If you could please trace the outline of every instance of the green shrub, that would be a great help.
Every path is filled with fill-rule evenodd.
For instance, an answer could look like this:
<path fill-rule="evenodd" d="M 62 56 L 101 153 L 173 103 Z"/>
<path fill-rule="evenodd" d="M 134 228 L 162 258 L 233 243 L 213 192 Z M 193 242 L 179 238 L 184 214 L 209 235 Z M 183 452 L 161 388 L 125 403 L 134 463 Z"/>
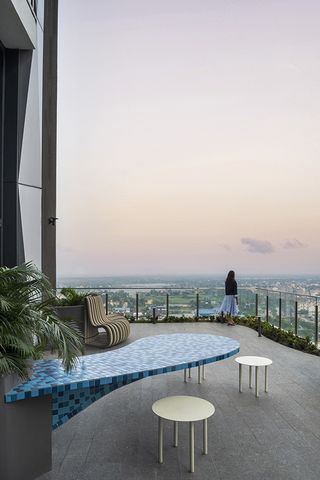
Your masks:
<path fill-rule="evenodd" d="M 157 323 L 183 323 L 204 322 L 210 322 L 214 321 L 214 317 L 200 317 L 198 321 L 194 317 L 176 316 L 171 316 L 165 317 L 158 320 L 157 319 Z M 135 316 L 129 316 L 131 317 L 126 317 L 128 318 L 132 321 L 138 323 L 152 323 L 153 319 L 152 316 L 146 317 L 148 318 L 140 318 L 137 321 Z"/>
<path fill-rule="evenodd" d="M 308 336 L 304 338 L 295 335 L 291 330 L 285 331 L 274 326 L 267 322 L 261 321 L 261 331 L 262 335 L 286 346 L 308 353 L 320 356 L 320 351 Z M 258 322 L 256 317 L 236 317 L 235 322 L 240 325 L 243 325 L 258 331 Z"/>
<path fill-rule="evenodd" d="M 84 300 L 89 294 L 89 293 L 85 293 L 79 292 L 72 288 L 66 287 L 61 289 L 60 294 L 61 296 L 56 298 L 54 304 L 58 306 L 73 306 L 80 305 L 84 304 Z M 92 293 L 90 293 L 90 295 L 92 295 Z"/>
<path fill-rule="evenodd" d="M 51 345 L 53 350 L 56 350 L 66 369 L 69 370 L 76 364 L 78 356 L 82 354 L 82 342 L 80 333 L 75 325 L 58 318 L 52 307 L 55 297 L 55 293 L 46 277 L 34 266 L 30 262 L 12 268 L 0 267 L 0 376 L 15 373 L 23 378 L 27 378 L 28 372 L 27 367 L 30 359 L 37 359 L 42 357 L 47 344 Z"/>

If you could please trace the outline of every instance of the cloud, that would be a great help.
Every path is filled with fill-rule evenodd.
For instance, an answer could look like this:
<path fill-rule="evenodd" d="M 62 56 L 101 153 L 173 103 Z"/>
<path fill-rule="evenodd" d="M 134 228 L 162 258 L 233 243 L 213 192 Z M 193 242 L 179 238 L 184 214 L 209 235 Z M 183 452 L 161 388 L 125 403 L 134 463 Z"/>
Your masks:
<path fill-rule="evenodd" d="M 307 244 L 305 244 L 296 239 L 291 239 L 293 240 L 288 240 L 282 245 L 284 249 L 296 249 L 303 248 L 307 247 Z"/>
<path fill-rule="evenodd" d="M 242 238 L 241 241 L 243 244 L 247 246 L 247 250 L 252 253 L 269 254 L 273 252 L 274 248 L 272 244 L 268 241 L 264 240 L 259 240 L 251 238 Z"/>
<path fill-rule="evenodd" d="M 300 72 L 299 73 L 303 72 L 303 70 L 298 64 L 294 63 L 287 63 L 287 68 L 296 72 Z"/>
<path fill-rule="evenodd" d="M 231 246 L 227 244 L 221 243 L 223 244 L 218 244 L 219 246 L 220 247 L 224 249 L 225 250 L 229 251 L 231 250 Z"/>

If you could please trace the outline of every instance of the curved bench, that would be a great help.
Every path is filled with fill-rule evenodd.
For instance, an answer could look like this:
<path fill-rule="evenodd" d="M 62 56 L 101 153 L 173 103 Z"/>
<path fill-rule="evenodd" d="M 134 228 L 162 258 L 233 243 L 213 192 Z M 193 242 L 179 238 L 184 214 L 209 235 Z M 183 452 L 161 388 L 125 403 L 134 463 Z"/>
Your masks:
<path fill-rule="evenodd" d="M 145 337 L 119 349 L 81 357 L 77 366 L 73 371 L 67 374 L 62 367 L 60 360 L 41 360 L 34 363 L 33 374 L 30 380 L 17 386 L 5 394 L 5 401 L 8 408 L 21 406 L 19 416 L 29 422 L 36 429 L 40 429 L 44 425 L 48 426 L 46 432 L 39 434 L 38 443 L 30 445 L 30 451 L 25 458 L 29 458 L 28 465 L 24 465 L 20 461 L 23 480 L 31 479 L 51 469 L 51 434 L 48 429 L 51 421 L 51 428 L 55 429 L 91 404 L 105 395 L 120 387 L 144 378 L 173 371 L 183 370 L 219 361 L 237 354 L 241 348 L 237 341 L 227 337 L 202 334 L 171 334 Z M 11 443 L 21 440 L 22 432 L 25 432 L 24 444 L 28 444 L 29 427 L 21 426 Z M 34 477 L 26 475 L 26 467 L 33 462 L 36 473 Z M 37 469 L 36 463 L 40 459 L 46 466 Z M 50 455 L 45 447 L 50 445 Z"/>
<path fill-rule="evenodd" d="M 126 340 L 130 333 L 130 323 L 123 315 L 113 314 L 106 315 L 102 301 L 100 296 L 89 295 L 85 298 L 87 310 L 87 315 L 85 333 L 85 342 L 93 344 L 92 339 L 97 337 L 99 334 L 98 328 L 103 328 L 107 335 L 107 339 L 103 347 L 108 347 L 116 345 Z"/>
<path fill-rule="evenodd" d="M 55 429 L 99 398 L 113 390 L 129 383 L 146 377 L 203 365 L 225 359 L 238 353 L 240 347 L 238 342 L 228 337 L 202 334 L 171 334 L 146 337 L 140 339 L 126 346 L 116 350 L 81 357 L 77 366 L 73 371 L 67 374 L 62 367 L 60 360 L 41 360 L 34 363 L 33 374 L 30 380 L 17 386 L 5 395 L 5 402 L 10 403 L 29 398 L 41 397 L 47 395 L 52 395 L 52 428 Z M 80 399 L 79 403 L 74 401 Z"/>

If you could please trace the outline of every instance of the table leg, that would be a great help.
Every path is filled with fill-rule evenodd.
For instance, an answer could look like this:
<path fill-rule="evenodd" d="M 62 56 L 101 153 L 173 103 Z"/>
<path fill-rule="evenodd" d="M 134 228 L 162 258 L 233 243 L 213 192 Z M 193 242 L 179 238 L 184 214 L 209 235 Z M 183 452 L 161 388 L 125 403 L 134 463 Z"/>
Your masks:
<path fill-rule="evenodd" d="M 189 373 L 188 378 L 192 378 L 191 372 L 191 368 L 187 369 L 189 370 Z"/>
<path fill-rule="evenodd" d="M 255 366 L 255 396 L 258 397 L 259 397 L 259 393 L 258 376 L 258 366 Z"/>
<path fill-rule="evenodd" d="M 198 369 L 198 384 L 201 384 L 201 367 L 199 364 Z"/>
<path fill-rule="evenodd" d="M 187 380 L 187 372 L 185 368 L 184 370 L 184 381 L 186 384 Z"/>
<path fill-rule="evenodd" d="M 190 422 L 189 439 L 189 443 L 190 443 L 189 447 L 190 451 L 190 472 L 193 473 L 194 471 L 194 422 Z"/>
<path fill-rule="evenodd" d="M 242 390 L 242 364 L 239 363 L 239 391 L 241 394 Z"/>
<path fill-rule="evenodd" d="M 252 366 L 249 366 L 249 387 L 251 390 L 252 386 Z"/>
<path fill-rule="evenodd" d="M 202 379 L 205 379 L 205 366 L 203 363 L 202 368 Z"/>
<path fill-rule="evenodd" d="M 163 463 L 163 419 L 160 417 L 158 417 L 158 455 L 159 463 Z"/>
<path fill-rule="evenodd" d="M 175 421 L 174 424 L 174 445 L 172 446 L 177 447 L 178 447 L 178 422 Z"/>
<path fill-rule="evenodd" d="M 265 366 L 265 391 L 267 394 L 268 390 L 268 366 Z"/>
<path fill-rule="evenodd" d="M 203 422 L 203 454 L 208 454 L 208 424 L 207 419 L 204 419 Z"/>

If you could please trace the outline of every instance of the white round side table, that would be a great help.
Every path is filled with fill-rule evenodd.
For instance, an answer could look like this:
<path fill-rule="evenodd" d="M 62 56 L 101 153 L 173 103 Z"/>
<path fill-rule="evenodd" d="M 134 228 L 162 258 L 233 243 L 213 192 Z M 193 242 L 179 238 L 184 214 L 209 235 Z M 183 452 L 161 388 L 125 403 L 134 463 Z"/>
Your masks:
<path fill-rule="evenodd" d="M 174 422 L 174 446 L 178 447 L 178 422 L 189 422 L 189 435 L 190 457 L 190 471 L 194 473 L 194 422 L 202 420 L 203 422 L 203 454 L 208 454 L 207 423 L 207 419 L 214 414 L 215 408 L 211 403 L 201 398 L 189 396 L 172 396 L 163 398 L 155 402 L 152 406 L 152 410 L 158 417 L 158 455 L 159 463 L 163 463 L 163 420 L 169 420 Z"/>
<path fill-rule="evenodd" d="M 239 364 L 239 392 L 242 393 L 242 365 L 249 366 L 249 388 L 252 388 L 252 367 L 255 367 L 255 397 L 259 397 L 258 373 L 258 368 L 264 366 L 265 368 L 265 392 L 268 392 L 268 366 L 272 364 L 272 360 L 265 357 L 253 356 L 244 356 L 242 357 L 238 357 L 234 360 Z"/>

